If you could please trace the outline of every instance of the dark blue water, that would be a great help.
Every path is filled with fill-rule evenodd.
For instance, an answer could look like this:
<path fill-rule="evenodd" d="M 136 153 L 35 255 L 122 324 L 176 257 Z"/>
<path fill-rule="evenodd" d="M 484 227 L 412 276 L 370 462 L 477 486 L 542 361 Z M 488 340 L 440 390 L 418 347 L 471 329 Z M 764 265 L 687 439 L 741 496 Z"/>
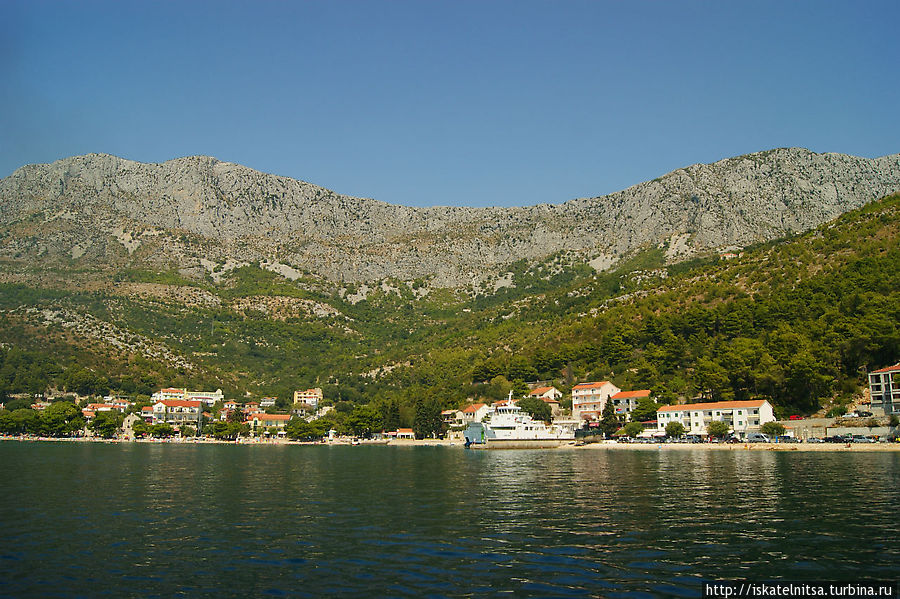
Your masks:
<path fill-rule="evenodd" d="M 679 450 L 645 451 L 466 451 L 459 448 L 404 447 L 212 446 L 0 442 L 0 595 L 15 597 L 70 597 L 395 596 L 406 597 L 507 596 L 699 597 L 702 579 L 823 580 L 897 579 L 900 556 L 900 454 Z"/>

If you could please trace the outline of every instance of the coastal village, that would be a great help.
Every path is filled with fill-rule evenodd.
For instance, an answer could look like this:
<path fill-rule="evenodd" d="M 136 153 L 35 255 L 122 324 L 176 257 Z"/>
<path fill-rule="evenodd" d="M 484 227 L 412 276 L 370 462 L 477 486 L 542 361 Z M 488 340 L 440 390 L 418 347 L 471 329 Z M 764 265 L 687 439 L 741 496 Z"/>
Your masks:
<path fill-rule="evenodd" d="M 790 416 L 778 422 L 772 405 L 765 399 L 658 405 L 650 389 L 622 390 L 610 381 L 591 381 L 574 384 L 568 396 L 552 385 L 533 384 L 526 396 L 487 403 L 471 402 L 460 408 L 440 412 L 440 432 L 427 435 L 430 439 L 469 445 L 504 441 L 511 442 L 554 441 L 553 447 L 566 443 L 621 442 L 641 443 L 672 442 L 816 442 L 830 441 L 867 443 L 898 440 L 900 405 L 900 364 L 868 373 L 869 387 L 854 411 L 835 418 Z M 327 417 L 336 407 L 328 404 L 320 387 L 294 391 L 289 410 L 273 396 L 242 402 L 225 397 L 223 391 L 194 391 L 182 388 L 163 388 L 152 395 L 146 406 L 122 397 L 108 396 L 98 401 L 76 397 L 84 427 L 70 432 L 78 438 L 153 439 L 224 439 L 240 442 L 253 441 L 304 440 L 308 442 L 398 442 L 422 439 L 413 428 L 399 427 L 393 430 L 345 430 L 304 427 L 319 422 L 330 422 Z M 7 435 L 33 433 L 26 424 L 17 432 L 7 416 L 0 424 Z M 29 406 L 35 414 L 50 409 L 57 402 L 42 399 Z"/>

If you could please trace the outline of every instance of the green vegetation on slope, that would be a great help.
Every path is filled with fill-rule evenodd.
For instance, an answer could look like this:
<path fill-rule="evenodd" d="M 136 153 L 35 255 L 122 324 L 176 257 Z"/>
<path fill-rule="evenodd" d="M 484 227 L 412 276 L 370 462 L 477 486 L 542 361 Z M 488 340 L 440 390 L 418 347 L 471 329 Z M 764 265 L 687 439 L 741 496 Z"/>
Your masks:
<path fill-rule="evenodd" d="M 662 269 L 659 249 L 646 250 L 612 272 L 596 273 L 584 266 L 562 268 L 516 263 L 509 268 L 516 286 L 473 297 L 447 290 L 417 299 L 410 286 L 394 281 L 395 291 L 377 290 L 356 305 L 302 281 L 292 282 L 254 266 L 236 270 L 220 285 L 191 286 L 215 298 L 217 302 L 190 304 L 180 300 L 103 292 L 83 293 L 0 285 L 4 349 L 0 354 L 0 394 L 31 392 L 51 386 L 69 391 L 100 386 L 127 394 L 170 385 L 224 389 L 233 398 L 249 392 L 286 396 L 295 388 L 323 386 L 327 398 L 348 408 L 371 403 L 375 411 L 411 427 L 418 411 L 458 406 L 468 398 L 500 398 L 526 380 L 549 380 L 564 390 L 579 380 L 610 379 L 622 388 L 652 388 L 662 400 L 767 397 L 781 413 L 812 412 L 828 401 L 849 397 L 862 381 L 860 372 L 897 361 L 900 350 L 900 250 L 898 244 L 900 196 L 890 196 L 805 235 L 749 249 L 735 261 L 703 258 Z M 57 324 L 41 324 L 23 308 L 31 306 L 84 313 L 166 346 L 195 366 L 181 367 L 136 346 L 128 353 Z M 301 310 L 283 314 L 243 299 L 278 297 L 280 302 L 309 301 L 336 308 L 338 315 L 311 315 Z M 177 277 L 130 273 L 120 280 L 183 286 Z"/>

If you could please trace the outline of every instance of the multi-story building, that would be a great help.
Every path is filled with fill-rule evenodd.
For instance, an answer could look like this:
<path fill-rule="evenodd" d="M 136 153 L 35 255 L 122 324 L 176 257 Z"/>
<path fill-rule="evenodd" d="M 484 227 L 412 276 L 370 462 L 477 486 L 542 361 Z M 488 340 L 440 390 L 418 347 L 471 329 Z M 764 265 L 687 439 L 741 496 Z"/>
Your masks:
<path fill-rule="evenodd" d="M 159 391 L 151 396 L 151 400 L 155 402 L 169 400 L 196 401 L 200 401 L 208 405 L 212 406 L 218 401 L 224 401 L 224 395 L 221 389 L 217 389 L 215 392 L 199 391 L 188 391 L 187 389 L 171 388 L 166 388 Z"/>
<path fill-rule="evenodd" d="M 637 406 L 638 400 L 650 397 L 651 390 L 638 390 L 634 391 L 621 391 L 610 397 L 610 399 L 615 407 L 615 413 L 618 415 L 629 415 Z"/>
<path fill-rule="evenodd" d="M 758 432 L 762 425 L 775 419 L 772 407 L 766 400 L 749 400 L 747 401 L 733 401 L 666 406 L 657 410 L 657 430 L 664 432 L 667 425 L 671 422 L 680 422 L 683 426 L 686 433 L 692 434 L 707 435 L 707 425 L 713 421 L 722 421 L 727 423 L 734 434 L 743 437 L 749 432 Z"/>
<path fill-rule="evenodd" d="M 202 420 L 202 402 L 195 400 L 162 400 L 154 403 L 149 411 L 144 408 L 145 414 L 149 412 L 151 424 L 167 423 L 175 427 L 179 427 L 183 425 L 195 426 L 199 431 Z"/>
<path fill-rule="evenodd" d="M 869 382 L 871 401 L 871 409 L 885 415 L 900 414 L 900 363 L 893 366 L 874 371 L 869 373 Z"/>
<path fill-rule="evenodd" d="M 294 391 L 294 403 L 304 403 L 309 405 L 316 409 L 321 401 L 323 400 L 323 393 L 321 388 L 314 388 L 312 389 L 308 389 L 304 391 Z"/>
<path fill-rule="evenodd" d="M 608 399 L 622 391 L 609 381 L 579 383 L 572 388 L 572 417 L 577 420 L 599 420 Z"/>

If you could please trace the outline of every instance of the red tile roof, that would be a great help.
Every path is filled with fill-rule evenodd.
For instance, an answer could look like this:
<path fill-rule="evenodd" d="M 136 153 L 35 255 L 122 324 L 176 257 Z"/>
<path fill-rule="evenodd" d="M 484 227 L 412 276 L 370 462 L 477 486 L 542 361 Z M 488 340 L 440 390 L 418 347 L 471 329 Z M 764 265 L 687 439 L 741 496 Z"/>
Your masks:
<path fill-rule="evenodd" d="M 613 399 L 627 399 L 636 398 L 649 397 L 651 390 L 637 390 L 635 391 L 622 391 L 610 397 Z"/>
<path fill-rule="evenodd" d="M 896 365 L 884 368 L 877 370 L 871 372 L 873 373 L 885 373 L 897 371 L 900 371 L 900 364 L 896 364 Z"/>
<path fill-rule="evenodd" d="M 530 395 L 542 395 L 552 390 L 554 388 L 550 387 L 540 387 L 535 389 L 530 392 Z"/>
<path fill-rule="evenodd" d="M 658 411 L 662 412 L 677 411 L 695 411 L 708 410 L 761 407 L 767 400 L 749 400 L 747 401 L 732 401 L 675 405 L 662 407 Z"/>
<path fill-rule="evenodd" d="M 461 411 L 464 413 L 473 413 L 477 412 L 480 408 L 484 407 L 486 405 L 483 403 L 478 403 L 468 406 Z"/>
<path fill-rule="evenodd" d="M 593 382 L 581 383 L 574 386 L 572 390 L 577 389 L 600 388 L 605 385 L 609 383 L 609 381 L 602 381 L 598 382 Z"/>
<path fill-rule="evenodd" d="M 181 400 L 162 400 L 156 403 L 161 403 L 168 407 L 195 407 L 199 408 L 201 405 L 201 401 Z"/>
<path fill-rule="evenodd" d="M 288 421 L 291 419 L 291 415 L 285 414 L 257 414 L 252 417 L 261 421 Z"/>

